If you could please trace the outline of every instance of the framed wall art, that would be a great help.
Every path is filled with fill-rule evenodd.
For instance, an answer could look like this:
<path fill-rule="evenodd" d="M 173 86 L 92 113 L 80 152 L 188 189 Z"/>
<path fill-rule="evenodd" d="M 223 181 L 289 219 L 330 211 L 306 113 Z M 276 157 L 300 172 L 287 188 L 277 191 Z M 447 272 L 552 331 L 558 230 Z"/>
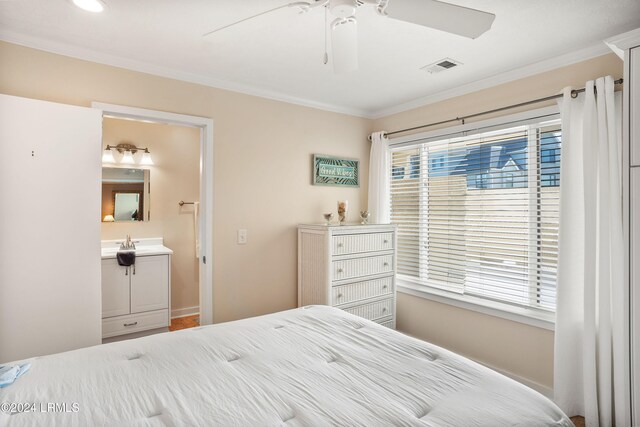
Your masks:
<path fill-rule="evenodd" d="M 352 187 L 359 187 L 359 160 L 353 159 L 348 159 L 329 156 L 324 155 L 314 154 L 313 159 L 313 185 Z"/>

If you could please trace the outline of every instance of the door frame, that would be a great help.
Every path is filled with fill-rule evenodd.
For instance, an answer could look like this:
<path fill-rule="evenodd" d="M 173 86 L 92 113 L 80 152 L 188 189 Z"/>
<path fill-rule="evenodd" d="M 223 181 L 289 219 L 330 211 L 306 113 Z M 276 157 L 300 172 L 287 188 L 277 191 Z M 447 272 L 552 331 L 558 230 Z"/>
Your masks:
<path fill-rule="evenodd" d="M 97 102 L 93 101 L 90 106 L 95 109 L 102 110 L 103 117 L 125 119 L 200 128 L 200 251 L 199 274 L 199 309 L 200 325 L 213 324 L 213 288 L 214 284 L 213 271 L 213 263 L 214 259 L 213 246 L 214 178 L 213 170 L 214 166 L 214 155 L 213 120 L 209 118 L 112 104 Z"/>

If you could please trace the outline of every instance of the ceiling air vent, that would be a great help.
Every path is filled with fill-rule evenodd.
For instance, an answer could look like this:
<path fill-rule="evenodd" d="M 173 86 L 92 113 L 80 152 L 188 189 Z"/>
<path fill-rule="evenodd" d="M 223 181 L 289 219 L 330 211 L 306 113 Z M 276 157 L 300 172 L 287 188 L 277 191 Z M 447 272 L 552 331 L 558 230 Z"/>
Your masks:
<path fill-rule="evenodd" d="M 463 64 L 450 58 L 446 58 L 434 63 L 430 64 L 423 67 L 421 69 L 431 74 L 435 74 L 461 65 Z"/>

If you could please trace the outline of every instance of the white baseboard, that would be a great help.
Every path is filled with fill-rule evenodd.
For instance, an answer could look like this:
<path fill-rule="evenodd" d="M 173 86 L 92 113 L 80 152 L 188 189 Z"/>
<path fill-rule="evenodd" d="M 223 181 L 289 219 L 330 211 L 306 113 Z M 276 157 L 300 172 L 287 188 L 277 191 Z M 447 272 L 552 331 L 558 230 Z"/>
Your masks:
<path fill-rule="evenodd" d="M 199 306 L 195 306 L 191 307 L 187 307 L 175 309 L 174 308 L 171 312 L 171 317 L 172 319 L 195 315 L 199 315 Z"/>

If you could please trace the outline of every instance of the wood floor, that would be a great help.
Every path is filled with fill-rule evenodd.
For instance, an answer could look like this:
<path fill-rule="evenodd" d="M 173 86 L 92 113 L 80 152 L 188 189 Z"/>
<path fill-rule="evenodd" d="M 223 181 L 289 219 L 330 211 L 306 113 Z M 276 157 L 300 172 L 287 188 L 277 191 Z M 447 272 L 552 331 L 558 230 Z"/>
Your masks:
<path fill-rule="evenodd" d="M 171 320 L 171 325 L 169 328 L 170 331 L 173 331 L 185 329 L 199 326 L 199 315 L 195 315 L 193 316 L 189 316 L 177 318 Z"/>
<path fill-rule="evenodd" d="M 576 427 L 585 427 L 585 421 L 583 417 L 579 416 L 573 416 L 575 417 L 571 417 L 571 421 L 573 422 Z"/>

